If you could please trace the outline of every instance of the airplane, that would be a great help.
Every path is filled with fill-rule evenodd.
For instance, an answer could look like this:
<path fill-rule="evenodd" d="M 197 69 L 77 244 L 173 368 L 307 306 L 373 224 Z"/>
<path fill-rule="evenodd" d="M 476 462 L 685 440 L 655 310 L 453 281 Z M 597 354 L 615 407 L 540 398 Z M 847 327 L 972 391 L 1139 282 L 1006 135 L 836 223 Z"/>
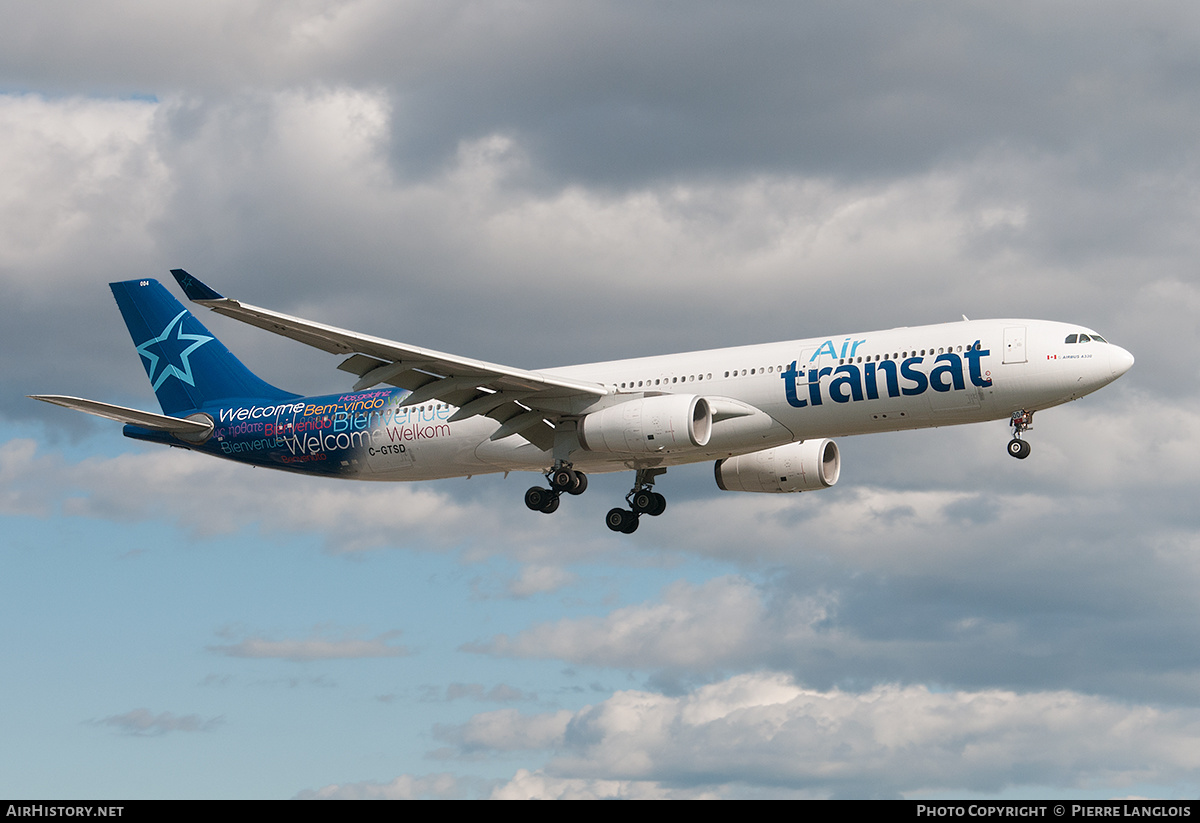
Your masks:
<path fill-rule="evenodd" d="M 578 365 L 530 371 L 434 351 L 296 318 L 223 296 L 180 268 L 170 271 L 189 300 L 212 311 L 347 358 L 337 367 L 357 377 L 349 391 L 307 398 L 279 389 L 254 375 L 155 279 L 141 279 L 109 284 L 163 412 L 158 414 L 75 397 L 31 394 L 36 399 L 122 422 L 126 437 L 199 451 L 250 465 L 307 474 L 380 481 L 411 481 L 517 471 L 540 471 L 547 485 L 529 488 L 523 501 L 533 512 L 556 512 L 562 495 L 583 494 L 589 473 L 636 471 L 626 508 L 611 508 L 605 522 L 613 532 L 633 533 L 642 515 L 659 516 L 667 501 L 653 486 L 668 467 L 713 460 L 716 483 L 721 490 L 764 493 L 803 492 L 832 487 L 840 478 L 841 458 L 834 437 L 1007 419 L 1012 430 L 1007 453 L 1021 460 L 1029 456 L 1028 432 L 1035 412 L 1078 399 L 1114 381 L 1133 366 L 1133 355 L 1086 327 L 1058 322 L 1016 319 L 968 320 L 940 324 Z"/>

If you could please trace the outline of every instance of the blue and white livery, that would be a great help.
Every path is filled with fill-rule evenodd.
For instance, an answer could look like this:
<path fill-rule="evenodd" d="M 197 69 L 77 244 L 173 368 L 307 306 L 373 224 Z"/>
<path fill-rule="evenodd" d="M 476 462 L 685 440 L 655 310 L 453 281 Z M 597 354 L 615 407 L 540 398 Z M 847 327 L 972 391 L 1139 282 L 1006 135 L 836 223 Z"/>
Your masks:
<path fill-rule="evenodd" d="M 338 367 L 358 377 L 349 392 L 305 398 L 267 384 L 251 372 L 154 279 L 110 284 L 161 408 L 161 415 L 68 396 L 42 395 L 38 399 L 123 422 L 127 437 L 183 447 L 258 466 L 310 474 L 367 480 L 420 480 L 512 471 L 540 471 L 548 484 L 528 489 L 524 500 L 529 509 L 552 514 L 564 493 L 578 495 L 587 488 L 587 472 L 636 471 L 626 507 L 609 510 L 605 523 L 614 531 L 633 533 L 642 515 L 658 516 L 667 504 L 653 483 L 669 466 L 712 460 L 717 484 L 726 491 L 795 492 L 831 487 L 840 476 L 840 454 L 832 437 L 1006 419 L 1014 429 L 1008 453 L 1023 460 L 1031 448 L 1024 438 L 1035 411 L 1073 401 L 1117 379 L 1133 365 L 1133 355 L 1081 325 L 1014 319 L 970 321 L 528 371 L 411 346 L 285 315 L 224 297 L 180 269 L 171 271 L 191 301 L 233 318 L 348 358 Z"/>

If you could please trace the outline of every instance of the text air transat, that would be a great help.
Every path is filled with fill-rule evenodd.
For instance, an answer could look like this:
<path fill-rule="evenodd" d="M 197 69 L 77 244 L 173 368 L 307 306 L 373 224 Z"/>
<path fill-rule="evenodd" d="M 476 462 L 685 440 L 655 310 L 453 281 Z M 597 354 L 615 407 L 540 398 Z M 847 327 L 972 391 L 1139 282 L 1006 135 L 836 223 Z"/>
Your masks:
<path fill-rule="evenodd" d="M 1007 450 L 1017 459 L 1029 456 L 1026 432 L 1036 411 L 1077 399 L 1113 381 L 1133 366 L 1133 355 L 1082 326 L 1035 320 L 968 321 L 528 371 L 397 343 L 269 311 L 220 295 L 180 269 L 171 272 L 193 303 L 346 358 L 339 368 L 358 377 L 349 392 L 307 398 L 276 388 L 254 375 L 154 279 L 110 284 L 160 404 L 162 415 L 66 396 L 36 396 L 43 400 L 123 422 L 127 437 L 189 448 L 253 465 L 304 473 L 367 480 L 420 480 L 512 471 L 541 471 L 548 483 L 525 492 L 528 508 L 551 514 L 564 494 L 580 495 L 587 487 L 586 472 L 637 471 L 626 507 L 609 510 L 605 521 L 612 530 L 633 533 L 642 514 L 660 515 L 667 502 L 652 486 L 668 466 L 714 460 L 716 482 L 724 491 L 795 492 L 832 487 L 840 475 L 840 454 L 832 437 L 1007 419 L 1014 430 Z"/>

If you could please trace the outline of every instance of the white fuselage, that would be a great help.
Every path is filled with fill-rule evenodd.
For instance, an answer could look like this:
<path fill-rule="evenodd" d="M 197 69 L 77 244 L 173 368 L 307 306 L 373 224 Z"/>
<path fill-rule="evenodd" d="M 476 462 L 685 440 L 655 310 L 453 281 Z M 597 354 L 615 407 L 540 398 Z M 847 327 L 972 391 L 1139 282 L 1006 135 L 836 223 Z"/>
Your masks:
<path fill-rule="evenodd" d="M 1091 331 L 1071 324 L 1029 320 L 982 320 L 943 324 L 544 369 L 540 373 L 599 382 L 613 391 L 579 412 L 584 415 L 646 396 L 669 394 L 703 396 L 717 409 L 708 443 L 639 454 L 597 453 L 572 440 L 567 456 L 577 469 L 593 472 L 675 465 L 733 456 L 801 440 L 1005 419 L 1017 410 L 1037 411 L 1074 400 L 1117 379 L 1134 361 L 1127 351 L 1107 342 L 1067 343 L 1068 335 Z M 514 435 L 492 440 L 501 424 L 483 416 L 447 423 L 455 408 L 431 401 L 411 410 L 419 426 L 404 430 L 404 450 L 375 450 L 352 475 L 365 480 L 415 480 L 514 470 L 541 470 L 550 466 L 557 455 Z M 421 415 L 426 423 L 437 436 L 421 437 Z"/>

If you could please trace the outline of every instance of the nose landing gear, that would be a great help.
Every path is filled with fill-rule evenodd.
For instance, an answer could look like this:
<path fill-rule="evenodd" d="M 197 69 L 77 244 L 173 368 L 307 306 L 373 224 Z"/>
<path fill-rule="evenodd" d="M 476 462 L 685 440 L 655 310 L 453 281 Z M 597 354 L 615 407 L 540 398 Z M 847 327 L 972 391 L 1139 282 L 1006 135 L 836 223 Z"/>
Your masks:
<path fill-rule="evenodd" d="M 1032 427 L 1032 420 L 1034 412 L 1023 409 L 1013 413 L 1010 419 L 1010 425 L 1013 429 L 1013 438 L 1008 442 L 1007 451 L 1013 458 L 1024 459 L 1028 457 L 1031 451 L 1031 444 L 1021 439 L 1021 435 Z"/>

